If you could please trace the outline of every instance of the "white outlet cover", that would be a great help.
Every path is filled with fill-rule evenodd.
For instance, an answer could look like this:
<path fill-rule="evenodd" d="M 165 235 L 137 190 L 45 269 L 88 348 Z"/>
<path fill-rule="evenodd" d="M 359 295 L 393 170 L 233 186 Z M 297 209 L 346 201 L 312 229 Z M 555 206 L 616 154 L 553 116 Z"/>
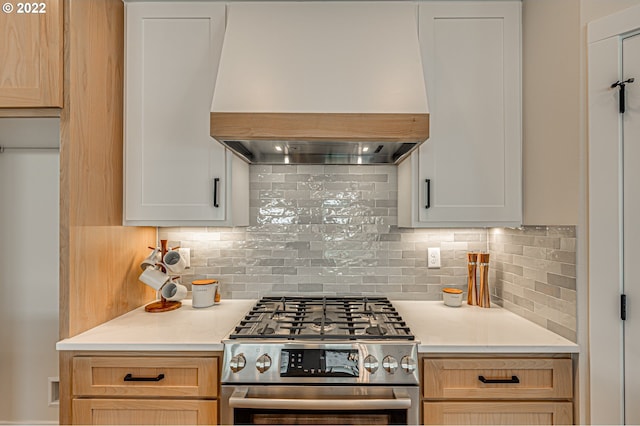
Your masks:
<path fill-rule="evenodd" d="M 436 247 L 434 248 L 428 248 L 428 268 L 440 268 L 441 264 L 440 259 L 440 248 Z"/>
<path fill-rule="evenodd" d="M 59 406 L 60 400 L 60 387 L 59 389 L 60 382 L 59 377 L 48 377 L 48 406 L 50 407 L 55 406 Z"/>

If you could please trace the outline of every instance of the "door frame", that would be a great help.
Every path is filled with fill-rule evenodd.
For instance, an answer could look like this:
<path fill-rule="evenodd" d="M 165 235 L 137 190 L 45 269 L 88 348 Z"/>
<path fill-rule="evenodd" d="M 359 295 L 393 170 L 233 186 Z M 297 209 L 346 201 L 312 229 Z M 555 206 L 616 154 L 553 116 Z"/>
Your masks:
<path fill-rule="evenodd" d="M 590 424 L 622 424 L 624 420 L 624 375 L 623 326 L 620 316 L 619 296 L 623 289 L 622 208 L 622 176 L 621 151 L 622 120 L 617 111 L 617 92 L 606 93 L 602 79 L 611 79 L 612 84 L 621 74 L 622 41 L 624 37 L 640 30 L 640 6 L 635 6 L 589 23 L 587 28 L 589 97 L 588 106 L 588 180 L 589 184 L 588 221 L 588 282 L 589 385 Z M 613 108 L 611 113 L 600 108 L 603 102 Z"/>

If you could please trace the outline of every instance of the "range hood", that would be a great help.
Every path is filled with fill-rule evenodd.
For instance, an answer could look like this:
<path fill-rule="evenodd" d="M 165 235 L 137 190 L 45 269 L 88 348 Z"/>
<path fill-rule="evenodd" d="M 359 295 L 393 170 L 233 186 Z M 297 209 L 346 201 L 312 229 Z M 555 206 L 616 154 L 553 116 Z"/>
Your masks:
<path fill-rule="evenodd" d="M 397 164 L 429 137 L 429 115 L 418 36 L 417 5 L 413 3 L 324 1 L 320 2 L 289 2 L 233 3 L 228 6 L 227 24 L 211 109 L 210 134 L 250 164 Z"/>

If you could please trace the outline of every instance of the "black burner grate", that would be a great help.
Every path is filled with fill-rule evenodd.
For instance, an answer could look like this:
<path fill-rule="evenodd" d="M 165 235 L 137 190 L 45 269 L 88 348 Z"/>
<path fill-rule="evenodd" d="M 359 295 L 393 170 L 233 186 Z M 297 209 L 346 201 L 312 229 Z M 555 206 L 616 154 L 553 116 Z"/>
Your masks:
<path fill-rule="evenodd" d="M 415 340 L 409 328 L 386 297 L 292 297 L 264 297 L 253 307 L 230 335 L 230 339 L 276 339 L 301 340 Z"/>

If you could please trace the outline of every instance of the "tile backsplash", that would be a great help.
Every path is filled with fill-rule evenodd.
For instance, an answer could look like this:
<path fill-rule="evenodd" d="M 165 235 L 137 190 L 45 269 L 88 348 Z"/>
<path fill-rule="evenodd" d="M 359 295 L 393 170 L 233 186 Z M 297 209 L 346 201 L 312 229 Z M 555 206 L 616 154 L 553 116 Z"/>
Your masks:
<path fill-rule="evenodd" d="M 395 299 L 440 300 L 442 287 L 454 287 L 466 290 L 467 274 L 466 255 L 468 251 L 491 251 L 495 301 L 524 316 L 520 311 L 525 309 L 520 299 L 535 295 L 514 289 L 511 275 L 522 259 L 509 257 L 513 244 L 502 241 L 505 235 L 511 235 L 511 230 L 505 230 L 503 235 L 483 228 L 455 229 L 405 229 L 397 227 L 397 166 L 349 166 L 312 165 L 308 166 L 250 166 L 250 227 L 222 228 L 159 228 L 159 237 L 191 248 L 191 269 L 181 280 L 187 285 L 194 279 L 210 275 L 220 280 L 223 298 L 256 298 L 264 295 L 305 294 L 341 295 L 378 293 Z M 540 284 L 534 292 L 539 301 L 526 306 L 540 325 L 547 318 L 550 322 L 544 327 L 557 326 L 565 327 L 554 331 L 571 330 L 571 323 L 547 315 L 548 311 L 535 306 L 542 303 L 542 295 L 563 301 L 572 296 L 566 292 L 552 290 L 563 281 L 543 281 L 541 276 L 551 264 L 540 261 L 525 268 L 538 271 Z M 441 251 L 441 268 L 427 269 L 427 250 L 431 247 L 439 247 Z M 575 335 L 575 234 L 573 240 L 574 290 L 573 311 Z M 526 228 L 513 235 L 527 234 L 532 231 Z M 562 270 L 553 269 L 546 272 L 560 275 Z"/>
<path fill-rule="evenodd" d="M 489 234 L 489 249 L 492 258 L 490 266 L 490 281 L 492 285 L 492 296 L 498 304 L 575 342 L 576 338 L 576 230 L 574 226 L 566 227 L 532 227 L 516 229 L 490 229 Z"/>

